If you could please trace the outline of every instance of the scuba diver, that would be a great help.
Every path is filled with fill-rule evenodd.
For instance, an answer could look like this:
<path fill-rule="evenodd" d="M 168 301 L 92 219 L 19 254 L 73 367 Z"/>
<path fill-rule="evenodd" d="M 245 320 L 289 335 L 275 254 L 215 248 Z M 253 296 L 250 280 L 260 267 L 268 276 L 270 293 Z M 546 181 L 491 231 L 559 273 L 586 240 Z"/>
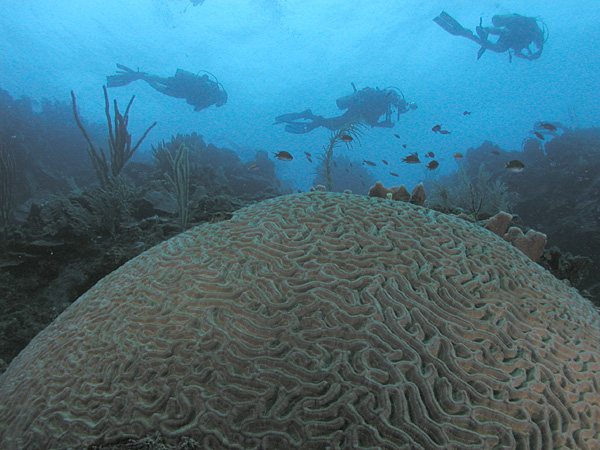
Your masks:
<path fill-rule="evenodd" d="M 107 87 L 117 87 L 124 86 L 136 80 L 143 80 L 156 90 L 166 95 L 177 98 L 185 98 L 187 103 L 194 106 L 194 111 L 200 111 L 212 105 L 219 107 L 223 105 L 227 102 L 228 97 L 226 92 L 218 80 L 212 80 L 205 74 L 201 76 L 181 69 L 177 69 L 175 76 L 166 78 L 153 75 L 143 72 L 135 71 L 120 64 L 116 64 L 119 69 L 118 74 L 107 77 Z"/>
<path fill-rule="evenodd" d="M 512 62 L 512 56 L 528 60 L 535 60 L 541 56 L 546 38 L 544 31 L 539 25 L 536 18 L 523 16 L 516 14 L 496 15 L 492 17 L 492 27 L 483 27 L 481 17 L 480 24 L 476 28 L 476 35 L 471 31 L 461 26 L 457 21 L 444 11 L 432 20 L 452 35 L 465 37 L 477 43 L 481 47 L 477 55 L 478 60 L 487 49 L 499 53 L 508 52 L 510 62 Z M 488 40 L 489 35 L 499 36 L 495 42 Z"/>
<path fill-rule="evenodd" d="M 319 127 L 324 127 L 333 131 L 338 130 L 348 123 L 361 120 L 368 125 L 375 127 L 392 128 L 395 124 L 390 120 L 393 112 L 392 107 L 397 107 L 397 116 L 417 108 L 417 104 L 407 102 L 400 91 L 393 87 L 383 89 L 367 87 L 358 91 L 352 82 L 354 92 L 347 96 L 337 99 L 336 103 L 339 109 L 347 111 L 340 116 L 329 118 L 316 115 L 309 109 L 299 113 L 291 113 L 278 116 L 275 120 L 275 124 L 285 123 L 285 131 L 296 134 L 305 134 Z M 383 121 L 378 120 L 385 115 Z"/>

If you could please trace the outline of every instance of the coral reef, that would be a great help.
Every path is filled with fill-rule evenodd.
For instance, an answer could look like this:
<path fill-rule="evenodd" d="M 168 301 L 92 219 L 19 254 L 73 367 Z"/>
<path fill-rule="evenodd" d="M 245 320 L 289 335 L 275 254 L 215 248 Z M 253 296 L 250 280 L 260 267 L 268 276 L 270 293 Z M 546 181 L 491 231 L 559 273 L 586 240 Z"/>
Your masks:
<path fill-rule="evenodd" d="M 597 175 L 600 171 L 600 128 L 575 128 L 542 143 L 535 139 L 525 139 L 522 151 L 514 150 L 506 151 L 490 142 L 484 142 L 480 147 L 469 149 L 462 163 L 462 171 L 455 176 L 440 177 L 441 189 L 451 193 L 456 186 L 464 184 L 462 178 L 475 185 L 480 173 L 484 169 L 490 183 L 500 183 L 509 194 L 510 208 L 501 205 L 500 210 L 507 210 L 519 216 L 523 223 L 546 235 L 550 246 L 557 246 L 565 252 L 591 259 L 592 263 L 587 277 L 575 285 L 585 289 L 600 282 L 600 179 Z M 452 196 L 444 201 L 434 190 L 429 202 L 430 207 L 449 212 L 457 205 Z M 506 161 L 520 159 L 526 166 L 522 173 L 510 173 L 504 167 Z M 469 210 L 474 209 L 464 202 Z M 480 219 L 486 216 L 479 213 Z M 600 296 L 596 300 L 600 305 Z"/>
<path fill-rule="evenodd" d="M 368 193 L 368 186 L 372 186 L 375 182 L 375 179 L 360 160 L 352 160 L 344 154 L 340 155 L 333 155 L 330 168 L 332 187 L 330 191 L 335 192 L 342 192 L 345 190 L 350 190 L 355 193 L 364 194 Z M 321 185 L 325 186 L 325 180 L 321 175 L 317 174 L 313 181 L 313 185 Z"/>
<path fill-rule="evenodd" d="M 580 285 L 587 277 L 592 263 L 592 259 L 579 255 L 575 256 L 568 252 L 563 252 L 558 247 L 554 246 L 545 250 L 539 263 L 553 274 L 557 279 L 565 280 L 572 285 Z"/>
<path fill-rule="evenodd" d="M 174 155 L 184 141 L 189 149 L 191 190 L 188 217 L 178 217 L 178 196 L 168 193 L 162 172 L 154 166 L 150 152 L 139 151 L 105 187 L 94 185 L 95 172 L 84 149 L 87 143 L 73 119 L 72 106 L 65 103 L 44 101 L 37 105 L 27 98 L 16 100 L 0 89 L 0 137 L 3 149 L 10 153 L 7 167 L 16 166 L 17 176 L 0 177 L 11 186 L 10 202 L 0 204 L 0 219 L 10 217 L 10 226 L 1 229 L 0 274 L 0 310 L 4 311 L 0 325 L 0 372 L 30 340 L 78 297 L 100 279 L 143 251 L 180 232 L 183 221 L 193 225 L 204 222 L 217 222 L 228 218 L 233 211 L 254 202 L 280 194 L 279 182 L 266 152 L 257 151 L 255 161 L 260 170 L 248 171 L 251 162 L 244 164 L 234 152 L 206 144 L 198 134 L 175 136 L 171 142 L 163 143 Z M 98 142 L 106 138 L 105 126 L 82 122 L 91 141 Z M 115 142 L 128 137 L 123 131 L 126 112 L 113 123 L 120 131 L 112 130 Z"/>
<path fill-rule="evenodd" d="M 255 197 L 264 198 L 265 194 L 273 196 L 281 194 L 280 182 L 275 173 L 275 165 L 268 157 L 267 153 L 261 150 L 257 151 L 254 160 L 243 164 L 236 152 L 225 148 L 221 149 L 212 144 L 206 144 L 201 136 L 195 132 L 190 134 L 180 134 L 173 136 L 169 142 L 163 141 L 153 148 L 155 171 L 154 178 L 162 178 L 164 173 L 171 171 L 170 164 L 165 156 L 167 153 L 174 160 L 179 149 L 183 144 L 188 150 L 190 177 L 193 190 L 200 186 L 206 195 L 230 194 L 240 197 Z M 251 171 L 248 168 L 255 164 L 255 169 Z"/>
<path fill-rule="evenodd" d="M 0 230 L 2 233 L 2 237 L 0 240 L 0 248 L 4 247 L 8 238 L 8 232 L 9 224 L 15 204 L 15 198 L 17 170 L 12 148 L 8 147 L 4 142 L 4 138 L 0 133 Z"/>
<path fill-rule="evenodd" d="M 412 192 L 410 197 L 409 202 L 415 205 L 420 206 L 425 206 L 427 197 L 425 191 L 423 183 L 418 183 L 415 187 Z"/>
<path fill-rule="evenodd" d="M 334 185 L 332 170 L 334 166 L 333 155 L 334 150 L 342 146 L 351 147 L 353 142 L 358 142 L 360 145 L 360 139 L 366 126 L 361 122 L 350 122 L 338 130 L 330 132 L 329 143 L 323 147 L 323 152 L 318 157 L 318 164 L 316 169 L 317 177 L 323 180 L 323 183 L 328 191 L 333 191 Z"/>
<path fill-rule="evenodd" d="M 442 177 L 439 182 L 435 182 L 431 185 L 433 193 L 429 203 L 430 207 L 439 211 L 456 214 L 464 214 L 471 217 L 475 221 L 486 219 L 503 210 L 510 210 L 517 198 L 515 192 L 510 192 L 507 186 L 498 178 L 493 179 L 492 174 L 485 169 L 485 165 L 480 164 L 476 177 L 471 178 L 470 172 L 463 167 L 455 175 L 448 177 Z"/>
<path fill-rule="evenodd" d="M 95 147 L 78 115 L 75 93 L 71 91 L 72 104 L 74 117 L 77 124 L 88 144 L 87 151 L 101 186 L 105 187 L 114 179 L 118 177 L 125 165 L 138 148 L 150 131 L 157 123 L 156 121 L 151 125 L 147 129 L 137 143 L 132 148 L 132 137 L 127 128 L 129 120 L 129 111 L 135 97 L 133 96 L 128 104 L 124 115 L 119 111 L 117 100 L 114 101 L 114 126 L 110 114 L 110 103 L 106 86 L 103 86 L 104 97 L 105 101 L 105 111 L 109 134 L 109 160 L 101 147 L 98 152 Z"/>
<path fill-rule="evenodd" d="M 506 240 L 521 251 L 533 261 L 537 261 L 542 256 L 547 238 L 545 234 L 530 229 L 525 234 L 519 227 L 510 227 L 505 236 Z"/>
<path fill-rule="evenodd" d="M 174 445 L 187 436 L 207 449 L 308 448 L 516 449 L 537 448 L 583 449 L 600 447 L 600 316 L 590 303 L 493 233 L 457 218 L 406 203 L 352 195 L 314 192 L 271 199 L 240 211 L 229 221 L 196 227 L 140 255 L 95 285 L 45 330 L 11 364 L 0 381 L 0 445 L 5 450 L 79 448 L 160 434 L 166 445 Z"/>
<path fill-rule="evenodd" d="M 427 198 L 425 190 L 422 183 L 417 184 L 410 195 L 404 185 L 389 188 L 385 188 L 379 180 L 375 185 L 370 188 L 368 196 L 370 197 L 387 198 L 397 201 L 408 202 L 418 206 L 425 206 Z"/>
<path fill-rule="evenodd" d="M 375 185 L 370 188 L 368 196 L 370 197 L 387 198 L 391 198 L 393 194 L 393 193 L 392 189 L 391 189 L 384 187 L 381 181 L 377 181 Z"/>
<path fill-rule="evenodd" d="M 155 156 L 159 164 L 164 163 L 163 158 L 166 162 L 169 169 L 163 173 L 172 192 L 177 200 L 180 226 L 182 230 L 186 229 L 189 214 L 190 200 L 189 194 L 190 186 L 189 154 L 186 146 L 182 143 L 174 157 L 173 157 L 166 147 L 159 147 L 160 151 L 155 151 Z"/>
<path fill-rule="evenodd" d="M 524 234 L 520 228 L 514 226 L 509 228 L 509 225 L 514 217 L 510 214 L 502 211 L 483 223 L 484 227 L 501 237 L 524 253 L 533 261 L 537 261 L 543 254 L 547 238 L 545 234 L 530 229 Z"/>
<path fill-rule="evenodd" d="M 492 217 L 486 222 L 485 227 L 491 231 L 495 234 L 500 237 L 504 237 L 504 236 L 513 217 L 512 215 L 503 211 L 501 211 Z"/>
<path fill-rule="evenodd" d="M 12 99 L 7 92 L 0 89 L 0 133 L 6 149 L 10 149 L 18 169 L 18 176 L 15 181 L 15 201 L 18 206 L 32 197 L 43 198 L 58 193 L 68 193 L 76 187 L 85 187 L 94 181 L 94 173 L 86 153 L 82 149 L 86 147 L 86 142 L 73 119 L 72 110 L 70 104 L 46 100 L 39 103 L 27 98 Z M 93 124 L 86 124 L 90 138 L 94 141 L 100 141 L 105 133 L 103 127 Z"/>

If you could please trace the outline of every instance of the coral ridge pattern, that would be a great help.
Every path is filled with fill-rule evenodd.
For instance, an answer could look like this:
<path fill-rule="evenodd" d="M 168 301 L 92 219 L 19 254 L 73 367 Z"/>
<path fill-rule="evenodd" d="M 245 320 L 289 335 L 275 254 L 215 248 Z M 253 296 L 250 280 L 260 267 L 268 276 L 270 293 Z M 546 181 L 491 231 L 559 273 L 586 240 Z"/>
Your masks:
<path fill-rule="evenodd" d="M 145 252 L 99 282 L 34 339 L 0 378 L 0 448 L 7 450 L 81 448 L 159 433 L 172 446 L 184 438 L 194 438 L 204 449 L 600 449 L 600 323 L 598 314 L 584 298 L 490 231 L 451 216 L 406 203 L 352 195 L 314 192 L 274 198 L 241 210 L 229 221 L 198 226 Z"/>

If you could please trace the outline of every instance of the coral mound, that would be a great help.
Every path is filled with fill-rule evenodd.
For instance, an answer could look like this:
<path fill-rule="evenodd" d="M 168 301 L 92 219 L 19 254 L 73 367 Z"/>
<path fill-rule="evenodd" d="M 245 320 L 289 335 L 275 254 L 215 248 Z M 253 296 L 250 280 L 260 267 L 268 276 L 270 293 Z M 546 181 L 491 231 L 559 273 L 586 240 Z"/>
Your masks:
<path fill-rule="evenodd" d="M 239 211 L 230 221 L 196 227 L 140 255 L 101 281 L 62 314 L 17 357 L 0 380 L 0 448 L 7 450 L 80 448 L 159 433 L 169 446 L 190 437 L 207 449 L 503 449 L 600 449 L 600 323 L 598 313 L 580 296 L 493 233 L 459 219 L 406 203 L 342 194 L 314 192 L 276 198 Z"/>

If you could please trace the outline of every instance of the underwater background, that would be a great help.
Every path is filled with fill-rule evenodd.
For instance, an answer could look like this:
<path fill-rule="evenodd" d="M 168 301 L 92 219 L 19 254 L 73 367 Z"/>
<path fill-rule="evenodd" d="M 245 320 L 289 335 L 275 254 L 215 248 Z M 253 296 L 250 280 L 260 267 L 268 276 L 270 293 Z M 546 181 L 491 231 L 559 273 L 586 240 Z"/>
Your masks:
<path fill-rule="evenodd" d="M 600 290 L 600 132 L 596 127 L 600 101 L 598 3 L 591 1 L 449 1 L 308 0 L 180 0 L 26 1 L 0 0 L 2 38 L 0 45 L 0 137 L 2 156 L 2 250 L 0 266 L 0 299 L 5 315 L 0 327 L 0 357 L 4 368 L 31 338 L 95 282 L 141 252 L 191 226 L 208 221 L 226 220 L 236 209 L 270 197 L 310 189 L 324 181 L 317 176 L 321 156 L 330 142 L 332 132 L 322 127 L 301 135 L 286 132 L 274 119 L 283 114 L 308 110 L 327 117 L 341 114 L 335 100 L 365 87 L 394 87 L 419 108 L 393 117 L 394 128 L 362 128 L 359 140 L 336 147 L 332 163 L 333 189 L 366 195 L 377 180 L 389 187 L 404 184 L 409 191 L 423 182 L 430 207 L 482 222 L 504 209 L 514 215 L 512 225 L 545 233 L 549 239 L 540 263 L 596 299 Z M 196 111 L 185 100 L 162 95 L 142 80 L 108 90 L 112 118 L 115 99 L 122 113 L 133 98 L 126 126 L 135 144 L 152 127 L 114 184 L 101 186 L 86 150 L 88 146 L 73 116 L 71 90 L 76 97 L 78 113 L 95 146 L 107 150 L 108 133 L 103 86 L 118 64 L 165 78 L 179 70 L 214 76 L 228 94 L 227 104 Z M 540 59 L 528 61 L 488 51 L 477 61 L 477 44 L 450 35 L 432 21 L 445 10 L 467 28 L 489 23 L 494 15 L 516 13 L 541 19 L 548 34 Z M 189 202 L 185 218 L 160 157 L 162 148 L 174 158 L 182 143 L 188 148 L 190 169 Z M 557 132 L 540 134 L 539 123 L 555 124 Z M 413 151 L 421 156 L 418 165 L 401 162 Z M 525 166 L 521 171 L 507 170 L 506 163 L 517 160 Z M 274 157 L 281 151 L 289 153 L 294 159 Z M 431 131 L 439 123 L 448 134 Z M 425 167 L 434 157 L 439 167 Z"/>

